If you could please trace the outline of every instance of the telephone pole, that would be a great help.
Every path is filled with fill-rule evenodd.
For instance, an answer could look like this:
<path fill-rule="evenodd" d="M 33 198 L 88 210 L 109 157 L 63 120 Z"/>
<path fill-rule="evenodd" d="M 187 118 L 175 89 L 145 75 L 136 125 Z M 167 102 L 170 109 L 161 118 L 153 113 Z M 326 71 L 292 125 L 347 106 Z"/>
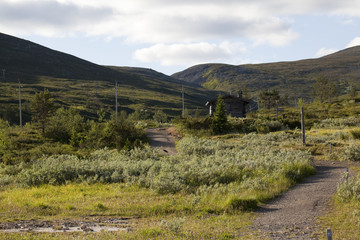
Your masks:
<path fill-rule="evenodd" d="M 6 69 L 2 69 L 3 80 L 5 83 L 5 73 Z"/>
<path fill-rule="evenodd" d="M 304 112 L 304 107 L 301 107 L 301 124 L 302 138 L 302 142 L 304 146 L 306 145 L 306 141 L 305 128 Z"/>
<path fill-rule="evenodd" d="M 182 117 L 185 118 L 185 111 L 184 96 L 184 87 L 182 84 Z"/>
<path fill-rule="evenodd" d="M 116 90 L 116 94 L 115 97 L 116 102 L 116 106 L 115 109 L 116 107 L 115 116 L 115 120 L 117 123 L 118 111 L 118 85 L 117 80 L 115 86 Z"/>
<path fill-rule="evenodd" d="M 20 79 L 18 80 L 19 84 L 19 106 L 20 122 L 20 128 L 22 128 L 22 109 L 21 94 L 21 86 Z"/>

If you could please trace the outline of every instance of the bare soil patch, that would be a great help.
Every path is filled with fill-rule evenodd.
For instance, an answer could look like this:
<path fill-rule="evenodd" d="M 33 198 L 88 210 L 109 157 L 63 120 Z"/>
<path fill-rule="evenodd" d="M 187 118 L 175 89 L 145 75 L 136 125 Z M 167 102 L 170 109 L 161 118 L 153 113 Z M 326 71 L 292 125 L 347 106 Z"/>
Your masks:
<path fill-rule="evenodd" d="M 316 224 L 316 218 L 325 214 L 329 210 L 329 204 L 331 199 L 336 191 L 337 186 L 342 179 L 342 175 L 346 172 L 348 167 L 358 163 L 347 162 L 315 161 L 314 164 L 318 173 L 309 177 L 302 183 L 295 186 L 280 196 L 269 203 L 259 208 L 257 212 L 258 216 L 255 220 L 252 228 L 262 236 L 272 239 L 319 239 L 320 236 L 325 237 L 326 230 Z"/>
<path fill-rule="evenodd" d="M 177 154 L 177 152 L 175 146 L 175 134 L 173 129 L 171 128 L 168 129 L 164 128 L 154 128 L 150 129 L 147 129 L 147 133 L 150 141 L 150 146 L 152 147 L 161 149 L 164 153 L 169 155 L 173 155 Z"/>

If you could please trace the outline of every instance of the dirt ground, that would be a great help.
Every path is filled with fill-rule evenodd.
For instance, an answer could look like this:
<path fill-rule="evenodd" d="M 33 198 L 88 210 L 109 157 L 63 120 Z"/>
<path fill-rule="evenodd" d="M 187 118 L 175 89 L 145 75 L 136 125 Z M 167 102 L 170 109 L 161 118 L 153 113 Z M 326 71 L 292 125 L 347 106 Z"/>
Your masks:
<path fill-rule="evenodd" d="M 177 152 L 175 146 L 175 139 L 174 132 L 172 129 L 160 128 L 151 128 L 153 129 L 148 129 L 147 132 L 150 142 L 150 146 L 161 149 L 165 154 L 172 155 L 177 154 Z"/>
<path fill-rule="evenodd" d="M 316 224 L 316 218 L 325 214 L 329 210 L 329 203 L 336 190 L 338 183 L 342 181 L 342 177 L 346 172 L 348 167 L 356 163 L 343 162 L 317 161 L 314 164 L 318 173 L 309 177 L 302 183 L 295 186 L 287 192 L 265 205 L 259 208 L 257 212 L 258 216 L 251 228 L 264 237 L 272 239 L 317 239 L 326 237 L 326 229 L 321 227 Z"/>

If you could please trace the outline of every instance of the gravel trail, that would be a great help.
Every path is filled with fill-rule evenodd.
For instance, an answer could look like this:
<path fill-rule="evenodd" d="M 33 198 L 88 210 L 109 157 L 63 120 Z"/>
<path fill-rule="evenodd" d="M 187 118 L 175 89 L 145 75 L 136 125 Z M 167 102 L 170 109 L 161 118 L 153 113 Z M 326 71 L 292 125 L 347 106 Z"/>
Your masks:
<path fill-rule="evenodd" d="M 315 161 L 315 166 L 318 173 L 307 178 L 304 182 L 297 185 L 269 203 L 259 208 L 257 212 L 258 216 L 255 220 L 252 229 L 257 232 L 264 238 L 277 239 L 319 239 L 320 236 L 325 237 L 326 230 L 316 225 L 316 218 L 325 214 L 329 207 L 330 200 L 334 194 L 343 174 L 345 173 L 347 168 L 355 163 L 342 162 L 320 161 Z"/>
<path fill-rule="evenodd" d="M 163 150 L 165 154 L 172 155 L 178 154 L 177 153 L 175 146 L 175 137 L 171 135 L 167 128 L 153 128 L 151 129 L 147 129 L 147 133 L 150 141 L 150 146 L 161 149 Z"/>

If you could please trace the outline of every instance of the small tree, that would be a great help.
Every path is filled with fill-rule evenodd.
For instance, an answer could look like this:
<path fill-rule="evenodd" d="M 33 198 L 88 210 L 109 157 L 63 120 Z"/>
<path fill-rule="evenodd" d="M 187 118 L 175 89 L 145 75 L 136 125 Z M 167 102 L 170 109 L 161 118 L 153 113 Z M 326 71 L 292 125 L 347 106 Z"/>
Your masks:
<path fill-rule="evenodd" d="M 220 133 L 224 131 L 227 127 L 227 116 L 224 102 L 222 97 L 221 94 L 220 94 L 217 100 L 215 113 L 214 114 L 214 128 L 215 132 Z"/>
<path fill-rule="evenodd" d="M 156 110 L 154 116 L 153 114 L 153 119 L 158 122 L 163 123 L 167 121 L 167 115 L 161 110 Z"/>
<path fill-rule="evenodd" d="M 276 106 L 276 102 L 280 100 L 280 95 L 278 91 L 276 90 L 268 91 L 270 90 L 263 90 L 265 91 L 261 91 L 259 95 L 260 102 L 266 109 L 270 109 Z"/>
<path fill-rule="evenodd" d="M 32 112 L 32 116 L 33 120 L 39 123 L 43 134 L 45 133 L 45 129 L 47 125 L 48 120 L 55 108 L 54 103 L 54 101 L 49 92 L 46 88 L 43 92 L 36 93 L 30 103 L 30 108 Z"/>
<path fill-rule="evenodd" d="M 332 99 L 336 94 L 336 84 L 332 82 L 330 82 L 323 76 L 319 76 L 316 81 L 314 85 L 314 91 L 315 97 L 319 98 L 320 102 L 323 103 L 327 98 L 330 104 L 332 100 Z"/>

